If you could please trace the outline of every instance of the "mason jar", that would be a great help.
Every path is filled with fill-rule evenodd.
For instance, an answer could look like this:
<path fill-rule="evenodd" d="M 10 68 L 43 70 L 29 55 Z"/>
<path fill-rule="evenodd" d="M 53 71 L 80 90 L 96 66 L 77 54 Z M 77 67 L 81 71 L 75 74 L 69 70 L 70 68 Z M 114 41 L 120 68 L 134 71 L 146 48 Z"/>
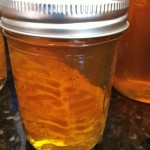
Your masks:
<path fill-rule="evenodd" d="M 146 103 L 150 103 L 150 49 L 150 16 L 150 1 L 148 0 L 131 0 L 131 2 L 129 10 L 129 20 L 130 26 L 127 31 L 124 35 L 119 45 L 119 47 L 121 50 L 119 56 L 116 72 L 114 78 L 114 88 L 122 94 L 132 99 L 137 101 Z"/>
<path fill-rule="evenodd" d="M 2 19 L 2 25 L 4 29 L 4 33 L 7 38 L 12 68 L 19 105 L 19 110 L 23 126 L 28 139 L 33 146 L 37 149 L 46 150 L 46 149 L 53 150 L 89 150 L 94 147 L 97 142 L 101 140 L 106 121 L 110 98 L 112 83 L 112 79 L 114 72 L 116 63 L 117 55 L 116 45 L 121 36 L 123 31 L 128 27 L 127 16 L 128 0 L 112 0 L 100 1 L 96 0 L 92 1 L 87 0 L 81 1 L 56 0 L 54 1 L 40 0 L 36 1 L 30 0 L 3 0 Z"/>

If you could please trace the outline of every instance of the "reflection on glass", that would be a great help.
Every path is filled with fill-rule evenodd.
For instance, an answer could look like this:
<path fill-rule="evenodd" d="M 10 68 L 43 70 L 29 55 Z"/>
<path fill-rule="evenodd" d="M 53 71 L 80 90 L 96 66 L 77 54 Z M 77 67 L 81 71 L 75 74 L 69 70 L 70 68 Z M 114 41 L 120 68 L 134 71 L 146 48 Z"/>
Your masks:
<path fill-rule="evenodd" d="M 0 27 L 0 91 L 2 89 L 5 84 L 7 75 L 7 74 L 6 59 L 4 45 L 4 40 L 2 32 L 2 30 Z"/>

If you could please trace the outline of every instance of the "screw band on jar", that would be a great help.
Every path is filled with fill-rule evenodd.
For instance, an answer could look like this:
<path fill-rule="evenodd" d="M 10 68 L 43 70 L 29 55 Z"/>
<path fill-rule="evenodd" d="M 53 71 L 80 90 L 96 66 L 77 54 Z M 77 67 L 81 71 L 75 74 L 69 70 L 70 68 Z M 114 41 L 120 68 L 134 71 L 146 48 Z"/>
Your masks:
<path fill-rule="evenodd" d="M 92 3 L 88 0 L 79 2 L 75 0 L 71 2 L 67 0 L 61 1 L 59 0 L 50 2 L 46 0 L 41 1 L 25 0 L 3 0 L 2 7 L 2 24 L 3 28 L 16 33 L 28 35 L 37 36 L 57 38 L 85 38 L 100 37 L 115 34 L 123 31 L 128 27 L 127 16 L 127 9 L 129 4 L 129 0 L 108 0 L 100 2 L 97 0 L 92 1 Z"/>
<path fill-rule="evenodd" d="M 68 15 L 66 16 L 73 15 L 89 15 L 104 14 L 110 12 L 126 9 L 128 7 L 129 3 L 128 1 L 108 0 L 104 2 L 100 2 L 96 0 L 92 1 L 92 3 L 88 0 L 84 1 L 80 1 L 80 5 L 77 1 L 70 1 L 72 2 L 66 0 L 64 1 L 59 1 L 61 0 L 54 1 L 51 3 L 49 3 L 49 1 L 40 1 L 24 0 L 18 1 L 14 0 L 10 0 L 6 2 L 6 6 L 4 3 L 5 9 L 10 9 L 14 11 L 18 11 L 23 13 L 28 12 L 32 12 L 32 11 L 41 13 L 46 14 L 55 14 Z"/>

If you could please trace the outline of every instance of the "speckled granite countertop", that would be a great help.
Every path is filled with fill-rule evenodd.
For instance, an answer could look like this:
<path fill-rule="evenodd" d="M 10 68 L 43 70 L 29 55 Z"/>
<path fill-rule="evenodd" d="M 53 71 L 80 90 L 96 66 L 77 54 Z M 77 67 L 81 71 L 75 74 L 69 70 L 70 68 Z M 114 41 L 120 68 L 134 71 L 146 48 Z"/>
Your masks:
<path fill-rule="evenodd" d="M 96 145 L 93 150 L 150 150 L 150 105 L 134 101 L 122 96 L 113 89 L 112 96 L 110 106 L 109 113 L 104 133 L 102 142 Z M 12 79 L 11 75 L 9 75 L 6 85 L 2 91 L 0 91 L 0 150 L 35 150 L 29 143 L 26 139 L 21 124 L 18 112 L 17 105 L 16 96 L 14 90 Z"/>

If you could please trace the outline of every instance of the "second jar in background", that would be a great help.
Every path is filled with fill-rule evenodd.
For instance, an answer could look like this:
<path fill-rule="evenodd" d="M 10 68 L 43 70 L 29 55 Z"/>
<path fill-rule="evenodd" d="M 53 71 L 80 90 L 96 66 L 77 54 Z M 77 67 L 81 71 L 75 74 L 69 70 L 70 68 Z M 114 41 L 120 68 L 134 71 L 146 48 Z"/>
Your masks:
<path fill-rule="evenodd" d="M 147 103 L 150 103 L 150 10 L 150 1 L 146 0 L 131 0 L 131 3 L 129 11 L 129 18 L 130 26 L 128 30 L 122 40 L 119 47 L 121 49 L 123 49 L 123 51 L 118 51 L 121 52 L 119 58 L 116 73 L 114 79 L 114 86 L 119 92 L 128 97 L 135 100 Z"/>

